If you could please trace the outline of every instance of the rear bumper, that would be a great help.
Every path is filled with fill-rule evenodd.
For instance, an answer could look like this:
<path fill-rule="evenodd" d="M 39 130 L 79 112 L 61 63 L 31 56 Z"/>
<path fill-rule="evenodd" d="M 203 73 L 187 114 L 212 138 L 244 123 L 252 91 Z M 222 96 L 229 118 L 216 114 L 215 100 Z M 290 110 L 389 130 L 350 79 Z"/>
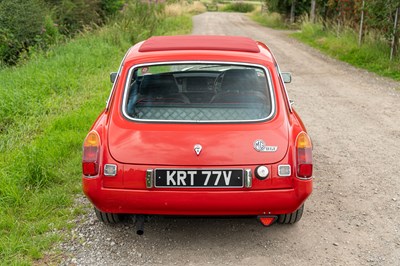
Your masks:
<path fill-rule="evenodd" d="M 92 178 L 94 179 L 83 178 L 83 191 L 96 208 L 104 212 L 115 213 L 165 215 L 249 215 L 272 214 L 281 214 L 290 213 L 298 209 L 312 192 L 312 180 L 301 180 L 295 179 L 293 188 L 287 189 L 265 190 L 255 190 L 247 189 L 231 191 L 227 190 L 220 190 L 216 191 L 210 190 L 163 190 L 151 189 L 147 190 L 115 189 L 106 188 L 102 187 L 102 182 L 101 178 Z"/>

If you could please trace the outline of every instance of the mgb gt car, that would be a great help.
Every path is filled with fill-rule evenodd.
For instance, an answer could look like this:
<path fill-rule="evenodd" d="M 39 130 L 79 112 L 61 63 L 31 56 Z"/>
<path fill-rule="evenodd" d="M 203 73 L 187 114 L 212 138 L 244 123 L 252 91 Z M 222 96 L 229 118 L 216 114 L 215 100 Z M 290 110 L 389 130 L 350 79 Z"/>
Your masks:
<path fill-rule="evenodd" d="M 191 216 L 255 216 L 266 226 L 274 223 L 291 224 L 301 220 L 305 201 L 312 192 L 312 143 L 300 118 L 292 107 L 285 86 L 291 79 L 290 73 L 282 73 L 270 49 L 263 43 L 244 37 L 218 36 L 167 36 L 150 38 L 131 47 L 124 58 L 117 73 L 110 74 L 113 86 L 107 105 L 94 123 L 83 144 L 83 191 L 94 206 L 98 218 L 105 223 L 116 223 L 123 214 L 135 216 L 139 233 L 143 233 L 142 227 L 145 216 L 158 215 Z"/>

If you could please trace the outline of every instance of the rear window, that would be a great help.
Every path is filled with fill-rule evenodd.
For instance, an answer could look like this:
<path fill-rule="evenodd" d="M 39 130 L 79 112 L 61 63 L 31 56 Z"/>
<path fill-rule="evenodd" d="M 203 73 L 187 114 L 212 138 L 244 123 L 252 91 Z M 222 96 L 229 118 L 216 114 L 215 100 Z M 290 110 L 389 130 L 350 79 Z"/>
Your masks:
<path fill-rule="evenodd" d="M 185 64 L 171 64 L 141 65 L 131 69 L 126 85 L 122 109 L 124 114 L 128 119 L 146 121 L 183 122 L 224 122 L 257 121 L 266 120 L 274 114 L 274 99 L 268 69 L 259 66 L 227 64 L 201 63 Z"/>

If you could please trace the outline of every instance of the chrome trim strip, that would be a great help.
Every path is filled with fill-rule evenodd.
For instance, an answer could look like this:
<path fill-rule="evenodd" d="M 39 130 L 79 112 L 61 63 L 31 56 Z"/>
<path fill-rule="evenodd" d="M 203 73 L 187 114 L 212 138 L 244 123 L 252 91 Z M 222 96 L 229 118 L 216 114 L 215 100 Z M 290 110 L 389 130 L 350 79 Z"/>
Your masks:
<path fill-rule="evenodd" d="M 123 116 L 132 121 L 143 122 L 170 123 L 201 123 L 205 124 L 210 123 L 231 123 L 254 122 L 260 122 L 269 120 L 275 115 L 276 111 L 276 99 L 271 79 L 271 74 L 269 70 L 265 66 L 261 65 L 246 63 L 237 62 L 221 61 L 173 61 L 169 62 L 159 62 L 144 64 L 140 64 L 132 66 L 129 71 L 128 76 L 126 81 L 125 79 L 125 87 L 123 96 L 122 109 Z M 267 117 L 262 119 L 246 120 L 209 120 L 205 121 L 193 120 L 166 120 L 144 119 L 137 119 L 129 116 L 126 111 L 128 98 L 129 86 L 129 82 L 135 69 L 145 66 L 150 66 L 165 65 L 168 64 L 212 64 L 231 65 L 244 66 L 257 67 L 262 69 L 265 71 L 271 97 L 271 113 Z"/>
<path fill-rule="evenodd" d="M 252 174 L 251 169 L 245 169 L 245 187 L 247 188 L 251 188 L 252 186 Z"/>
<path fill-rule="evenodd" d="M 306 178 L 296 176 L 297 179 L 305 181 L 310 180 L 314 179 L 313 178 L 313 176 Z"/>
<path fill-rule="evenodd" d="M 106 108 L 104 109 L 108 110 L 109 108 L 109 104 L 111 99 L 116 86 L 117 81 L 120 76 L 121 71 L 125 60 L 128 55 L 129 51 L 130 53 L 131 48 L 129 48 L 121 62 L 119 68 L 117 72 L 117 75 L 114 82 L 110 93 L 108 98 L 106 102 Z"/>
<path fill-rule="evenodd" d="M 279 72 L 279 75 L 282 81 L 282 82 L 286 96 L 287 100 L 288 100 L 288 104 L 290 112 L 293 113 L 293 109 L 291 101 L 289 98 L 288 92 L 284 81 L 283 82 L 283 78 L 281 72 Z"/>
<path fill-rule="evenodd" d="M 290 105 L 290 101 L 287 89 L 285 83 L 283 79 L 279 65 L 276 59 L 276 58 L 272 52 L 268 49 L 275 62 L 276 66 L 277 67 L 279 76 L 283 85 L 287 100 L 289 105 L 289 109 L 291 113 L 293 113 L 293 109 L 291 103 Z"/>
<path fill-rule="evenodd" d="M 153 169 L 147 169 L 146 174 L 146 188 L 152 188 L 153 186 Z"/>

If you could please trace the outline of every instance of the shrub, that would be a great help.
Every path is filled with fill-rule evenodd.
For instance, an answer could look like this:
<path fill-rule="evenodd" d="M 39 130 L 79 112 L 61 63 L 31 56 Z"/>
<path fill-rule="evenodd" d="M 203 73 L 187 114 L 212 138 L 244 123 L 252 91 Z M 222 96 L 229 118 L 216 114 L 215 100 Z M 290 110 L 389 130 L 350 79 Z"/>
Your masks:
<path fill-rule="evenodd" d="M 98 25 L 102 24 L 102 18 L 100 14 L 102 13 L 100 0 L 64 0 L 54 6 L 55 20 L 60 26 L 60 32 L 65 35 L 73 35 L 78 32 L 84 29 L 85 26 L 90 25 Z"/>
<path fill-rule="evenodd" d="M 239 12 L 244 13 L 252 12 L 255 8 L 254 5 L 248 3 L 239 2 L 235 3 L 227 4 L 223 9 L 223 11 Z"/>
<path fill-rule="evenodd" d="M 102 11 L 105 17 L 108 16 L 113 15 L 123 8 L 123 6 L 125 1 L 123 0 L 101 0 L 100 5 Z"/>
<path fill-rule="evenodd" d="M 45 27 L 46 11 L 43 5 L 37 0 L 17 0 L 9 1 L 0 1 L 0 60 L 8 64 L 15 64 L 18 60 L 20 54 L 41 41 L 45 32 Z"/>
<path fill-rule="evenodd" d="M 251 14 L 251 18 L 262 25 L 272 28 L 279 29 L 286 29 L 288 25 L 285 25 L 284 20 L 280 14 L 275 12 L 269 13 L 271 12 L 265 13 L 258 12 L 254 12 Z"/>

